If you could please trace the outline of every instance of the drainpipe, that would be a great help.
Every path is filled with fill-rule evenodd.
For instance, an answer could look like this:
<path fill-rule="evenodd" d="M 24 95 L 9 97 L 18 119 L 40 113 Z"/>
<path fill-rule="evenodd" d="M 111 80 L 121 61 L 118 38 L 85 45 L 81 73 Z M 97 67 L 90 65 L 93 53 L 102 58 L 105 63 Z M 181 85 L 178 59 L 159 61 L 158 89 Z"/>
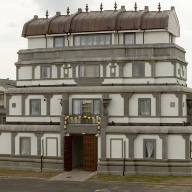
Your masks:
<path fill-rule="evenodd" d="M 124 177 L 125 169 L 125 144 L 126 144 L 124 140 L 124 160 L 123 171 L 123 175 Z"/>
<path fill-rule="evenodd" d="M 145 35 L 145 30 L 142 31 L 144 31 L 143 34 L 143 45 L 145 43 L 145 39 L 144 41 Z"/>
<path fill-rule="evenodd" d="M 42 173 L 43 166 L 43 162 L 44 150 L 44 140 L 42 140 L 42 149 L 41 162 L 41 170 L 40 168 L 41 172 Z"/>

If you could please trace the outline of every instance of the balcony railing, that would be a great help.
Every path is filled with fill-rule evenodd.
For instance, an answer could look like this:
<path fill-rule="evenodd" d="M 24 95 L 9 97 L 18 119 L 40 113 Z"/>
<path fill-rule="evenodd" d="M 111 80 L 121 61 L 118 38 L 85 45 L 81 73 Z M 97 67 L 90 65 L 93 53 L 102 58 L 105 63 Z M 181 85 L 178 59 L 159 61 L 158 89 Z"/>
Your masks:
<path fill-rule="evenodd" d="M 70 124 L 98 124 L 98 116 L 71 116 L 67 119 L 67 123 Z"/>

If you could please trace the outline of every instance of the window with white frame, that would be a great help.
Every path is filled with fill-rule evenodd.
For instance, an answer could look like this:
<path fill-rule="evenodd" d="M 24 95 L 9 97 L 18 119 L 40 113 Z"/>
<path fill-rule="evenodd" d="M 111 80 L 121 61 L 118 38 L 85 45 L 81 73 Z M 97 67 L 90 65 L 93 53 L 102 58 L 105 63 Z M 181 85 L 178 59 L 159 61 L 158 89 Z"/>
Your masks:
<path fill-rule="evenodd" d="M 30 155 L 31 153 L 31 138 L 29 137 L 20 137 L 20 155 Z"/>
<path fill-rule="evenodd" d="M 31 99 L 30 102 L 30 115 L 40 115 L 41 113 L 41 100 L 39 99 Z"/>
<path fill-rule="evenodd" d="M 124 43 L 127 44 L 135 44 L 135 34 L 133 33 L 128 33 L 124 35 Z"/>
<path fill-rule="evenodd" d="M 74 39 L 74 45 L 77 46 L 95 45 L 107 45 L 111 44 L 111 35 L 107 34 L 99 34 L 97 35 L 83 35 L 75 36 Z"/>
<path fill-rule="evenodd" d="M 149 98 L 143 98 L 145 99 L 140 99 L 138 100 L 139 110 L 139 115 L 142 116 L 150 116 L 151 114 L 151 99 Z"/>
<path fill-rule="evenodd" d="M 133 77 L 144 77 L 145 75 L 145 67 L 144 63 L 138 64 L 140 63 L 135 63 L 137 64 L 133 64 Z"/>
<path fill-rule="evenodd" d="M 41 75 L 42 73 L 41 77 L 42 75 L 42 78 L 50 78 L 51 76 L 51 67 L 42 67 Z"/>
<path fill-rule="evenodd" d="M 64 37 L 55 37 L 54 40 L 54 47 L 64 47 Z"/>
<path fill-rule="evenodd" d="M 99 65 L 80 65 L 79 68 L 79 77 L 98 77 L 100 76 L 99 73 L 100 75 L 99 70 Z"/>
<path fill-rule="evenodd" d="M 144 144 L 144 153 L 143 151 L 144 155 L 144 158 L 148 158 L 148 159 L 152 158 L 156 158 L 156 140 L 152 139 L 144 139 L 143 146 Z"/>

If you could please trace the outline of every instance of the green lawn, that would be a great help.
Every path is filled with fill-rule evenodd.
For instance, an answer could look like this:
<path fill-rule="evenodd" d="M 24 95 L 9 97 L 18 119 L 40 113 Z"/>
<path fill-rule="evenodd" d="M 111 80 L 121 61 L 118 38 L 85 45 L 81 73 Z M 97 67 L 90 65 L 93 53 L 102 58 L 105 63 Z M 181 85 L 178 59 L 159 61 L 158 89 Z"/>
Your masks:
<path fill-rule="evenodd" d="M 133 182 L 150 183 L 158 183 L 175 184 L 192 184 L 192 177 L 190 176 L 146 176 L 142 175 L 130 176 L 125 176 L 107 175 L 96 175 L 92 177 L 87 180 L 105 181 L 109 181 L 126 182 Z"/>

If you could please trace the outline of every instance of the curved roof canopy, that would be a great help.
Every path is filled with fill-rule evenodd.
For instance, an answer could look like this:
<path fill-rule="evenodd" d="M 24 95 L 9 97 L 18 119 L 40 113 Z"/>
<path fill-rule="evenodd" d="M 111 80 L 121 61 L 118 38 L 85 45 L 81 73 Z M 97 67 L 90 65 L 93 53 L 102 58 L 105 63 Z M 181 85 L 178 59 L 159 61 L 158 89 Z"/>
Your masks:
<path fill-rule="evenodd" d="M 70 15 L 63 15 L 59 12 L 55 13 L 57 14 L 51 18 L 39 18 L 35 14 L 34 18 L 29 21 L 24 25 L 22 35 L 23 37 L 30 36 L 34 36 L 50 34 L 80 33 L 83 32 L 92 32 L 113 31 L 136 30 L 148 30 L 163 29 L 168 30 L 176 36 L 180 36 L 180 29 L 178 20 L 176 14 L 174 6 L 170 10 L 162 11 L 149 11 L 147 5 L 144 10 L 136 11 L 126 11 L 123 5 L 120 10 L 110 10 L 100 11 L 82 12 L 82 9 L 78 9 L 77 13 Z"/>

